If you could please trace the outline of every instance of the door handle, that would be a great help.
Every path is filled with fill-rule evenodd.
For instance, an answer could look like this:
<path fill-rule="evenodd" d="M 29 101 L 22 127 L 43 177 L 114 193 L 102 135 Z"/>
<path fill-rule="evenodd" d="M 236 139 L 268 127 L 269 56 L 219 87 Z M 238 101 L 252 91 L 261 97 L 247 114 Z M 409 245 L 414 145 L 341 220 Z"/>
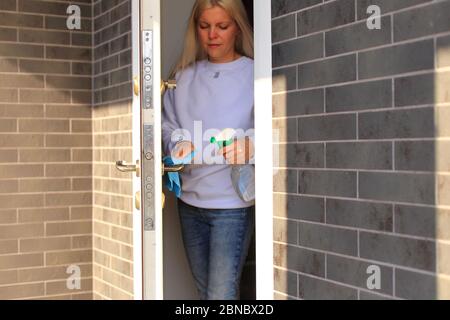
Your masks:
<path fill-rule="evenodd" d="M 172 165 L 165 165 L 163 162 L 161 166 L 162 168 L 162 174 L 163 176 L 165 172 L 179 172 L 183 170 L 184 168 L 184 164 Z"/>
<path fill-rule="evenodd" d="M 122 172 L 136 172 L 136 176 L 139 177 L 140 175 L 140 167 L 139 160 L 136 160 L 136 164 L 130 164 L 123 160 L 117 160 L 115 165 L 116 169 Z"/>
<path fill-rule="evenodd" d="M 161 81 L 161 95 L 163 95 L 166 90 L 169 89 L 176 89 L 177 86 L 176 81 L 175 79 L 170 79 L 166 81 L 164 80 Z"/>

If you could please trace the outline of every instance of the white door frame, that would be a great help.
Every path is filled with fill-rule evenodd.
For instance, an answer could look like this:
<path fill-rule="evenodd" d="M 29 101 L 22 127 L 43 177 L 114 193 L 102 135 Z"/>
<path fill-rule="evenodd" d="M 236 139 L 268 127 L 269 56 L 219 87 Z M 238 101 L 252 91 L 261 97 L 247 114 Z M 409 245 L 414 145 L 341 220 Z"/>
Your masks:
<path fill-rule="evenodd" d="M 256 222 L 255 226 L 256 234 L 256 299 L 273 300 L 274 281 L 273 276 L 273 209 L 273 170 L 272 131 L 272 102 L 271 23 L 271 0 L 254 0 L 254 43 L 255 81 L 254 85 L 255 99 L 255 156 L 258 160 L 255 164 L 256 200 Z M 133 250 L 134 300 L 143 300 L 143 268 L 142 245 L 143 233 L 141 211 L 134 208 L 133 215 Z M 140 68 L 140 59 L 139 0 L 132 0 L 132 46 L 133 76 L 139 76 Z M 140 159 L 141 154 L 140 145 L 141 122 L 140 117 L 140 96 L 133 96 L 133 159 Z M 134 178 L 133 189 L 134 194 L 141 189 L 141 182 Z M 162 299 L 162 290 L 155 295 Z M 155 105 L 160 105 L 156 96 Z M 160 224 L 155 227 L 161 229 Z"/>

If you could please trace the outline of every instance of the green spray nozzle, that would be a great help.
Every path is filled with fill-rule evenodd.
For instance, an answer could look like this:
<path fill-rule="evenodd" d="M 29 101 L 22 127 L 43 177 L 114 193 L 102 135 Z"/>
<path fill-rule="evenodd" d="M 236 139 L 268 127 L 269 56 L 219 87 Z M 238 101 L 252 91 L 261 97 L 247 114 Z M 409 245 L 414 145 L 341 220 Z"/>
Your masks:
<path fill-rule="evenodd" d="M 216 138 L 215 137 L 211 137 L 210 142 L 212 143 L 216 143 L 218 145 L 219 149 L 223 147 L 225 147 L 232 144 L 234 142 L 234 138 L 231 138 L 227 140 L 216 140 Z"/>

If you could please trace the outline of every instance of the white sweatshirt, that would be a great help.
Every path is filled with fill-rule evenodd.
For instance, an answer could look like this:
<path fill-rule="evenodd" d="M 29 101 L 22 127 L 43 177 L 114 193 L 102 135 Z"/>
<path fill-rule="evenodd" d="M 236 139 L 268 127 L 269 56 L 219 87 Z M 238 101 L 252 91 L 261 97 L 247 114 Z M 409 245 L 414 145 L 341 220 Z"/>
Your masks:
<path fill-rule="evenodd" d="M 167 90 L 163 97 L 162 130 L 164 153 L 168 155 L 178 140 L 188 140 L 193 142 L 196 150 L 193 164 L 187 164 L 181 173 L 182 187 L 181 200 L 191 205 L 202 208 L 220 208 L 224 209 L 241 208 L 251 206 L 254 202 L 245 202 L 240 199 L 233 187 L 231 180 L 231 165 L 227 165 L 222 155 L 217 158 L 213 158 L 208 155 L 216 155 L 218 147 L 210 143 L 210 137 L 216 135 L 225 128 L 234 128 L 241 134 L 237 136 L 250 136 L 253 140 L 254 73 L 253 60 L 244 56 L 231 62 L 223 63 L 212 63 L 207 60 L 199 61 L 182 72 L 176 74 L 177 89 Z M 180 129 L 188 130 L 180 134 Z"/>

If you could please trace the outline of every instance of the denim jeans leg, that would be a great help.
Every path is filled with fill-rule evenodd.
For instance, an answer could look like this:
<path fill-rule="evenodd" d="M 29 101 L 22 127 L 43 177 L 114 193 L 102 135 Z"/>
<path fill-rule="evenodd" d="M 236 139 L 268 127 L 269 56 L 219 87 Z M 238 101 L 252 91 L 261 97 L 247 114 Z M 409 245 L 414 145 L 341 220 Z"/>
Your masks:
<path fill-rule="evenodd" d="M 192 274 L 201 300 L 206 300 L 208 280 L 208 265 L 209 243 L 209 238 L 210 236 L 208 223 L 199 211 L 194 207 L 188 206 L 179 200 L 178 203 L 178 208 L 182 232 L 184 246 Z"/>
<path fill-rule="evenodd" d="M 254 206 L 249 208 L 233 209 L 226 209 L 209 214 L 211 218 L 210 244 L 207 300 L 238 300 L 240 295 L 239 288 L 240 280 L 244 263 L 247 256 L 251 238 L 254 227 Z"/>

